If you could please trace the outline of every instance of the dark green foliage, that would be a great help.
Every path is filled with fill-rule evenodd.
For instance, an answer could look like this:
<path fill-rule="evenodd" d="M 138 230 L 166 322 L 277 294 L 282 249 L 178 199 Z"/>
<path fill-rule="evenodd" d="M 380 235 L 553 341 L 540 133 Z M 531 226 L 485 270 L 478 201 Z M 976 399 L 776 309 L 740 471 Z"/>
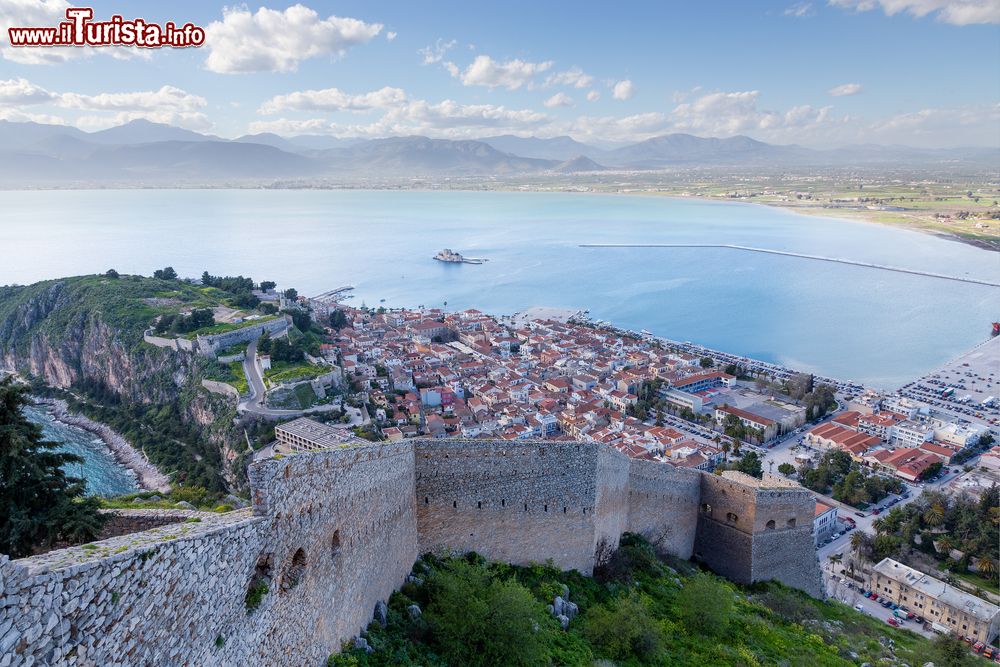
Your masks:
<path fill-rule="evenodd" d="M 653 602 L 650 597 L 633 590 L 626 595 L 614 599 L 605 604 L 598 604 L 587 614 L 583 632 L 597 655 L 617 660 L 636 659 L 641 663 L 653 663 L 661 653 L 668 639 L 667 631 L 654 615 Z"/>
<path fill-rule="evenodd" d="M 248 591 L 245 598 L 245 604 L 248 615 L 251 614 L 258 608 L 269 591 L 269 587 L 267 583 L 260 579 L 256 579 L 251 586 Z"/>
<path fill-rule="evenodd" d="M 187 333 L 203 328 L 212 326 L 216 323 L 211 309 L 195 309 L 188 315 L 178 314 L 165 314 L 160 317 L 154 328 L 154 333 L 159 334 L 169 333 L 171 335 L 175 335 Z"/>
<path fill-rule="evenodd" d="M 837 500 L 856 506 L 877 502 L 886 497 L 890 492 L 895 493 L 902 490 L 902 483 L 897 479 L 873 474 L 866 468 L 853 461 L 848 453 L 840 450 L 825 453 L 817 465 L 803 464 L 799 469 L 799 478 L 802 484 L 810 489 L 824 494 L 829 493 Z"/>
<path fill-rule="evenodd" d="M 103 525 L 103 517 L 97 512 L 98 506 L 96 499 L 82 498 L 85 488 L 84 480 L 66 475 L 62 466 L 81 462 L 80 458 L 72 454 L 54 451 L 56 444 L 42 440 L 42 429 L 28 420 L 21 411 L 28 404 L 27 387 L 15 384 L 8 378 L 0 381 L 0 552 L 15 557 L 29 556 L 35 548 L 48 547 L 58 540 L 78 543 L 94 539 Z"/>
<path fill-rule="evenodd" d="M 895 509 L 872 522 L 877 534 L 872 545 L 872 560 L 887 556 L 906 562 L 919 558 L 926 566 L 935 560 L 956 574 L 960 574 L 978 585 L 995 588 L 998 582 L 997 563 L 1000 557 L 1000 488 L 995 485 L 983 492 L 977 500 L 963 495 L 947 495 L 936 492 L 925 492 L 914 502 Z M 951 560 L 948 553 L 952 549 L 957 549 L 966 555 L 959 561 Z M 978 572 L 973 571 L 969 566 L 975 566 Z"/>
<path fill-rule="evenodd" d="M 551 655 L 551 647 L 556 629 L 554 620 L 546 617 L 544 606 L 535 599 L 527 588 L 515 581 L 493 578 L 483 564 L 457 560 L 446 564 L 428 579 L 430 601 L 423 615 L 442 656 L 451 664 L 486 667 L 499 664 L 528 667 L 547 663 Z"/>
<path fill-rule="evenodd" d="M 715 364 L 714 360 L 710 357 L 702 357 L 699 362 L 700 367 L 705 368 L 712 368 Z"/>
<path fill-rule="evenodd" d="M 933 641 L 931 650 L 926 659 L 932 661 L 936 667 L 972 667 L 981 663 L 969 653 L 968 645 L 956 638 L 946 635 L 941 635 Z"/>
<path fill-rule="evenodd" d="M 166 280 L 176 280 L 178 276 L 177 272 L 172 267 L 168 266 L 162 269 L 158 269 L 154 271 L 153 276 L 155 279 Z"/>
<path fill-rule="evenodd" d="M 104 275 L 109 278 L 116 279 L 120 277 L 120 274 L 114 269 L 109 269 Z"/>
<path fill-rule="evenodd" d="M 943 466 L 942 462 L 938 461 L 931 464 L 920 474 L 920 479 L 925 480 L 929 479 L 937 475 L 941 470 Z"/>
<path fill-rule="evenodd" d="M 259 290 L 266 292 L 276 287 L 276 283 L 273 281 L 261 281 L 259 284 Z"/>
<path fill-rule="evenodd" d="M 297 290 L 293 288 L 289 288 L 284 291 L 283 296 L 288 300 L 293 301 L 297 299 L 298 295 Z"/>
<path fill-rule="evenodd" d="M 861 615 L 842 603 L 820 601 L 774 583 L 759 583 L 743 590 L 684 561 L 662 561 L 643 537 L 625 534 L 620 552 L 610 556 L 615 574 L 598 579 L 544 565 L 518 566 L 487 562 L 476 554 L 446 559 L 425 554 L 413 569 L 423 583 L 407 583 L 389 599 L 387 628 L 372 622 L 364 636 L 375 651 L 370 655 L 349 645 L 328 660 L 329 667 L 464 667 L 468 665 L 520 665 L 595 667 L 595 663 L 624 667 L 655 666 L 806 665 L 813 667 L 844 667 L 860 664 L 924 664 L 931 644 L 917 635 L 890 627 L 878 619 Z M 544 608 L 567 586 L 571 600 L 579 606 L 579 614 L 563 632 Z M 889 636 L 895 641 L 895 656 L 877 640 Z M 424 612 L 414 617 L 407 610 L 414 603 Z"/>
<path fill-rule="evenodd" d="M 289 311 L 292 318 L 293 325 L 302 332 L 306 332 L 309 331 L 312 323 L 311 318 L 309 313 L 305 311 L 295 309 Z"/>
<path fill-rule="evenodd" d="M 690 631 L 696 634 L 712 636 L 725 634 L 733 612 L 734 594 L 728 586 L 716 578 L 706 574 L 698 574 L 689 580 L 677 597 L 677 609 L 681 620 Z"/>
<path fill-rule="evenodd" d="M 336 330 L 343 328 L 349 324 L 348 319 L 342 310 L 334 310 L 329 316 L 329 326 Z"/>
<path fill-rule="evenodd" d="M 789 476 L 796 472 L 795 466 L 789 463 L 785 462 L 778 465 L 778 471 L 782 474 Z"/>
<path fill-rule="evenodd" d="M 738 460 L 731 465 L 731 469 L 739 471 L 757 478 L 761 478 L 763 473 L 762 468 L 762 463 L 760 457 L 753 451 L 748 451 Z"/>

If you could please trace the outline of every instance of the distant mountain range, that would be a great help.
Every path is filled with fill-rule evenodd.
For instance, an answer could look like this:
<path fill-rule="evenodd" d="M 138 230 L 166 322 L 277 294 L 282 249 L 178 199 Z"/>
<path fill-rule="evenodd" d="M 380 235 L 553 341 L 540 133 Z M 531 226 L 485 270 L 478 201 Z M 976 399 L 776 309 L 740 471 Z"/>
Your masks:
<path fill-rule="evenodd" d="M 315 135 L 284 137 L 270 133 L 247 135 L 231 140 L 144 120 L 135 120 L 121 126 L 90 133 L 72 127 L 24 122 L 0 121 L 0 185 L 18 186 L 93 183 L 164 184 L 231 184 L 290 179 L 344 179 L 541 174 L 575 174 L 613 170 L 645 170 L 684 167 L 813 167 L 885 164 L 994 166 L 1000 162 L 999 149 L 971 148 L 932 150 L 895 146 L 862 145 L 830 150 L 816 150 L 794 145 L 773 145 L 742 136 L 723 138 L 703 138 L 685 134 L 669 134 L 612 149 L 581 143 L 567 136 L 548 138 L 503 135 L 474 140 L 446 140 L 415 136 L 374 139 L 349 139 Z"/>

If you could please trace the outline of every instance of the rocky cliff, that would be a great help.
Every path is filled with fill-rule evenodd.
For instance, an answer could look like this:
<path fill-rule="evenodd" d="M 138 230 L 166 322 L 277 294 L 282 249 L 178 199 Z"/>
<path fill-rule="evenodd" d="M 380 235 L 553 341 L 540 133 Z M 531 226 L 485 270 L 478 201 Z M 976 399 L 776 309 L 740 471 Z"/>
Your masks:
<path fill-rule="evenodd" d="M 206 361 L 191 353 L 158 348 L 142 342 L 143 331 L 158 313 L 176 309 L 203 296 L 197 288 L 181 283 L 137 277 L 84 276 L 42 282 L 30 286 L 0 287 L 0 369 L 14 371 L 52 388 L 67 390 L 77 403 L 74 407 L 96 419 L 124 423 L 142 442 L 137 443 L 157 466 L 207 486 L 241 487 L 241 472 L 226 464 L 236 462 L 231 450 L 245 451 L 245 443 L 232 428 L 233 402 L 199 389 Z"/>

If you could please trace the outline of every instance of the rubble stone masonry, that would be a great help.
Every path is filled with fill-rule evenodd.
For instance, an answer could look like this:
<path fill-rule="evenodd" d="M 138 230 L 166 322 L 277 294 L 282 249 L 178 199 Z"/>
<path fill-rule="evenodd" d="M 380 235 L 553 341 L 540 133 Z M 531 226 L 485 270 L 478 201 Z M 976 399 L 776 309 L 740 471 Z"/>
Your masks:
<path fill-rule="evenodd" d="M 151 509 L 148 525 L 129 512 L 132 523 L 158 527 L 14 561 L 0 555 L 0 665 L 320 665 L 371 620 L 374 607 L 402 584 L 419 554 L 428 550 L 477 551 L 490 558 L 519 563 L 551 561 L 587 573 L 616 547 L 622 531 L 642 532 L 662 550 L 686 558 L 696 554 L 717 571 L 739 582 L 773 578 L 820 595 L 819 571 L 811 536 L 812 500 L 809 493 L 776 480 L 756 480 L 729 473 L 724 477 L 629 458 L 595 443 L 419 440 L 346 447 L 269 459 L 250 466 L 253 508 L 221 514 L 192 513 L 185 518 Z"/>

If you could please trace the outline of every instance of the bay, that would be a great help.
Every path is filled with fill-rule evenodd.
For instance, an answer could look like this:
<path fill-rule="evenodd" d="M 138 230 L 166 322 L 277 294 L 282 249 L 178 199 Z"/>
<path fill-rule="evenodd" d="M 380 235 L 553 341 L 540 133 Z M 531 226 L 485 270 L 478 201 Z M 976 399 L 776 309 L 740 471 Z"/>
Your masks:
<path fill-rule="evenodd" d="M 108 270 L 146 274 L 170 264 L 183 276 L 242 274 L 312 294 L 354 284 L 354 305 L 474 307 L 492 314 L 509 314 L 536 305 L 589 309 L 591 316 L 622 326 L 882 388 L 898 386 L 963 352 L 988 336 L 990 323 L 1000 317 L 1000 289 L 853 266 L 719 248 L 580 248 L 583 243 L 726 243 L 835 257 L 996 281 L 1000 275 L 1000 254 L 926 234 L 893 227 L 802 215 L 758 205 L 668 197 L 512 192 L 300 190 L 102 190 L 96 191 L 7 191 L 0 226 L 0 285 Z M 482 265 L 448 265 L 430 258 L 443 247 L 490 260 Z"/>

